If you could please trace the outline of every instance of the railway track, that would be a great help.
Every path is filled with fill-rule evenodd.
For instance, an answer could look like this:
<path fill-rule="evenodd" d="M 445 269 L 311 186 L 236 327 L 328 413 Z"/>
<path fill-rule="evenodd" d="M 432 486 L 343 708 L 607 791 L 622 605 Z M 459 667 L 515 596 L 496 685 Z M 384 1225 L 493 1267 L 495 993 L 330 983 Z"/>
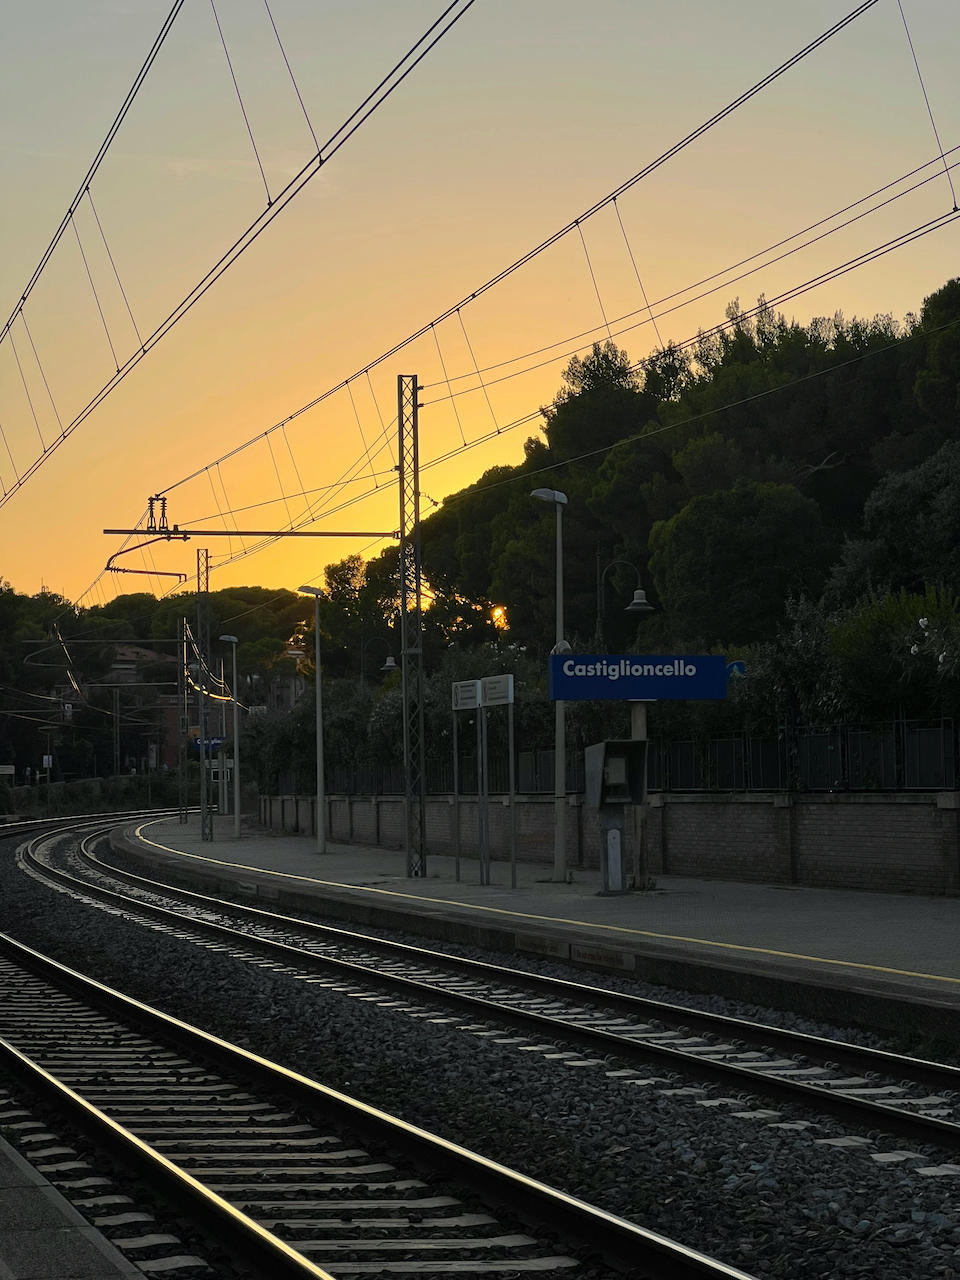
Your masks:
<path fill-rule="evenodd" d="M 0 933 L 0 1067 L 149 1185 L 187 1209 L 198 1226 L 219 1238 L 269 1280 L 326 1276 L 542 1274 L 546 1277 L 604 1276 L 612 1267 L 649 1280 L 751 1280 L 744 1273 L 517 1173 L 127 997 Z M 128 1235 L 135 1214 L 106 1219 Z"/>
<path fill-rule="evenodd" d="M 169 886 L 101 863 L 92 852 L 98 833 L 83 838 L 75 857 L 83 878 L 50 864 L 43 837 L 33 840 L 21 855 L 32 871 L 76 893 L 87 894 L 124 911 L 149 916 L 155 926 L 215 939 L 241 957 L 269 957 L 278 965 L 330 975 L 331 985 L 345 980 L 357 994 L 392 993 L 416 1002 L 423 1016 L 451 1008 L 475 1018 L 474 1035 L 497 1035 L 484 1024 L 490 1022 L 537 1036 L 521 1049 L 555 1051 L 556 1041 L 650 1068 L 651 1063 L 692 1077 L 803 1106 L 854 1125 L 954 1151 L 960 1150 L 960 1068 L 620 993 L 571 980 L 549 977 L 368 936 Z"/>

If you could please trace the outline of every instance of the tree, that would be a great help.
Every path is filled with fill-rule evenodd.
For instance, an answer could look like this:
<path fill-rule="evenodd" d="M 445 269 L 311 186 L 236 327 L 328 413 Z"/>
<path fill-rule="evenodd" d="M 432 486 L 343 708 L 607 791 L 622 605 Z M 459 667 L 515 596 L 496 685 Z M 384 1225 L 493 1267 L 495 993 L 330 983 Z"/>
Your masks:
<path fill-rule="evenodd" d="M 754 641 L 771 634 L 784 615 L 788 595 L 816 589 L 828 562 L 829 547 L 816 504 L 791 486 L 740 481 L 730 490 L 692 498 L 673 519 L 655 524 L 651 534 L 651 565 L 658 591 L 678 635 L 701 638 L 709 644 Z"/>
<path fill-rule="evenodd" d="M 884 477 L 870 495 L 864 510 L 864 526 L 869 538 L 848 541 L 833 576 L 832 591 L 839 599 L 852 601 L 872 590 L 907 588 L 914 591 L 928 583 L 960 591 L 960 441 L 949 441 L 917 467 Z"/>

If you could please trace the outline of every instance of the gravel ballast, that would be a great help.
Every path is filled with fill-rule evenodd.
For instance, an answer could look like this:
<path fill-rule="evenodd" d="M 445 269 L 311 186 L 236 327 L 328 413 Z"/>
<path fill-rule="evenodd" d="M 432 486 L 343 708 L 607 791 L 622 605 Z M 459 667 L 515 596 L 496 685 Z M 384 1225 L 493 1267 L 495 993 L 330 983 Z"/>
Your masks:
<path fill-rule="evenodd" d="M 747 1097 L 740 1106 L 697 1104 L 723 1097 L 719 1089 L 677 1094 L 663 1091 L 702 1087 L 694 1080 L 669 1079 L 641 1087 L 607 1077 L 617 1062 L 572 1069 L 542 1056 L 354 999 L 162 934 L 44 887 L 15 867 L 13 839 L 0 843 L 0 921 L 5 932 L 127 993 L 443 1136 L 759 1276 L 791 1277 L 869 1276 L 873 1280 L 960 1276 L 960 1214 L 955 1213 L 956 1178 L 920 1176 L 914 1162 L 881 1166 L 868 1153 L 896 1149 L 898 1143 L 878 1136 L 875 1147 L 830 1147 L 816 1141 L 846 1136 L 841 1125 L 781 1106 L 779 1122 L 817 1119 L 816 1127 L 783 1130 L 769 1127 L 771 1116 L 737 1117 L 733 1112 L 767 1110 L 764 1100 Z M 945 1154 L 924 1152 L 923 1165 L 945 1165 Z M 823 1033 L 804 1019 L 802 1029 Z"/>

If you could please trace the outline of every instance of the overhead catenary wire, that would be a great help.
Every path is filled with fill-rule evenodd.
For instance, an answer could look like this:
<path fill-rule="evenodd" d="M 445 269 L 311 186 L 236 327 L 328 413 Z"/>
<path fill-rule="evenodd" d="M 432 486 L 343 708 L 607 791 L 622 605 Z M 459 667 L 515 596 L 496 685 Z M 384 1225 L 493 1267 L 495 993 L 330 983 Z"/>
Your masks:
<path fill-rule="evenodd" d="M 678 351 L 692 346 L 704 338 L 719 334 L 752 318 L 765 308 L 772 307 L 805 293 L 921 238 L 959 219 L 960 213 L 943 215 L 871 250 L 795 286 L 769 301 L 764 301 L 755 308 L 742 312 L 675 346 Z M 538 408 L 497 429 L 463 445 L 458 446 L 428 461 L 421 464 L 421 472 L 425 472 L 491 440 L 502 433 L 542 419 L 542 410 Z M 369 489 L 325 510 L 327 516 L 337 514 L 369 498 L 377 490 Z M 259 551 L 274 542 L 274 538 L 267 537 L 242 553 L 222 560 L 216 567 L 224 567 Z M 291 524 L 291 528 L 301 527 L 313 519 L 309 518 Z M 556 463 L 541 469 L 548 472 Z M 760 396 L 747 398 L 743 403 L 747 403 Z M 643 362 L 638 362 L 632 367 L 640 368 Z M 797 383 L 810 380 L 802 377 Z M 783 388 L 796 384 L 788 382 Z M 830 368 L 821 372 L 829 374 Z M 594 456 L 591 452 L 583 457 Z M 669 429 L 678 424 L 670 424 Z"/>
<path fill-rule="evenodd" d="M 270 189 L 256 142 L 234 69 L 215 4 L 215 0 L 209 0 L 232 82 L 234 87 L 241 112 L 263 183 L 266 194 L 268 208 L 272 203 Z"/>
<path fill-rule="evenodd" d="M 659 347 L 663 349 L 664 345 L 662 337 L 651 307 L 641 278 L 632 247 L 625 228 L 617 199 L 613 200 L 613 206 L 628 254 L 643 298 L 644 303 L 653 325 Z"/>
<path fill-rule="evenodd" d="M 105 159 L 115 138 L 128 114 L 176 19 L 183 7 L 185 0 L 175 0 L 145 60 L 137 74 L 116 116 L 110 126 L 65 214 L 51 239 L 7 320 L 0 329 L 1 343 L 36 286 L 45 267 L 66 231 L 67 227 L 89 186 Z"/>
<path fill-rule="evenodd" d="M 365 376 L 427 334 L 430 330 L 497 286 L 573 231 L 580 222 L 586 221 L 658 169 L 774 82 L 822 45 L 844 30 L 880 0 L 864 0 L 861 4 L 664 152 L 591 206 L 464 297 L 384 351 L 378 356 L 277 423 L 230 450 L 210 464 L 222 463 L 282 426 L 314 408 L 360 377 Z M 196 471 L 167 488 L 166 493 L 196 477 Z"/>
<path fill-rule="evenodd" d="M 956 193 L 951 173 L 947 164 L 938 129 L 919 63 L 903 6 L 902 0 L 897 0 L 900 15 L 922 92 L 931 126 L 939 151 L 944 170 L 950 189 L 953 211 L 958 209 Z"/>
<path fill-rule="evenodd" d="M 114 258 L 107 241 L 89 186 L 86 190 L 87 199 L 94 216 L 103 244 L 115 276 L 119 289 L 138 340 L 142 344 L 142 339 L 129 301 L 118 271 Z"/>
<path fill-rule="evenodd" d="M 795 287 L 781 297 L 786 298 L 796 297 L 822 284 L 828 279 L 836 278 L 925 236 L 960 219 L 959 213 L 946 215 L 897 239 L 836 267 L 829 273 L 824 273 Z M 769 394 L 806 382 L 857 362 L 867 356 L 891 349 L 899 342 L 906 342 L 928 333 L 935 333 L 952 327 L 957 321 L 946 325 L 899 338 L 876 352 L 867 352 L 850 360 L 784 384 L 777 388 L 733 402 L 729 405 L 694 416 L 681 422 L 669 424 L 665 427 L 620 441 L 616 445 L 628 443 L 644 434 L 653 435 L 710 416 L 723 410 L 764 398 Z M 443 464 L 496 437 L 502 432 L 490 432 L 465 445 L 460 445 L 420 465 L 421 473 Z M 721 323 L 706 332 L 707 337 L 733 328 L 756 315 L 763 307 L 777 305 L 777 298 Z M 542 409 L 537 409 L 503 426 L 502 433 L 542 419 Z M 373 490 L 355 495 L 329 510 L 328 515 L 337 514 L 372 496 Z M 578 459 L 569 459 L 564 462 L 579 460 L 606 452 L 615 445 L 578 455 Z M 523 471 L 525 475 L 550 471 L 560 464 L 555 462 L 535 471 Z M 678 344 L 678 348 L 698 342 L 703 335 L 699 333 L 696 338 L 689 339 L 687 344 Z M 500 487 L 483 485 L 483 489 Z M 512 478 L 502 483 L 512 483 Z"/>
<path fill-rule="evenodd" d="M 99 297 L 87 259 L 76 223 L 76 219 L 73 215 L 70 220 L 76 239 L 78 247 L 101 321 L 108 344 L 118 373 L 119 369 L 118 359 Z"/>
<path fill-rule="evenodd" d="M 308 113 L 300 90 L 292 69 L 269 4 L 268 0 L 264 0 L 266 11 L 284 62 L 314 144 L 319 152 L 320 144 Z"/>
<path fill-rule="evenodd" d="M 25 311 L 21 311 L 20 318 L 26 333 L 52 409 L 62 433 L 62 422 L 43 367 L 27 322 Z"/>
<path fill-rule="evenodd" d="M 729 288 L 756 273 L 780 262 L 846 228 L 939 177 L 939 173 L 935 173 L 913 187 L 857 215 L 849 220 L 765 262 L 760 263 L 739 275 L 724 279 L 719 283 L 670 307 L 652 313 L 652 307 L 659 307 L 664 302 L 683 296 L 690 289 L 683 289 L 654 302 L 646 319 L 614 329 L 611 337 L 619 338 L 650 322 L 655 322 L 713 294 Z M 493 386 L 555 363 L 589 348 L 600 331 L 599 325 L 521 356 L 505 360 L 481 370 L 486 374 L 526 359 L 533 358 L 546 352 L 554 352 L 547 359 L 488 381 L 488 385 Z M 646 307 L 615 318 L 612 324 L 618 326 L 636 316 L 644 314 Z M 470 373 L 453 377 L 452 382 L 462 381 L 471 377 Z M 707 278 L 712 281 L 729 274 L 721 271 Z M 429 404 L 441 402 L 445 397 L 439 396 L 425 402 Z M 443 383 L 425 384 L 424 390 L 431 390 Z M 745 262 L 754 261 L 759 255 L 754 255 Z M 956 161 L 951 168 L 960 167 L 960 161 Z M 557 352 L 556 348 L 561 346 L 567 349 Z M 950 214 L 943 214 L 941 218 L 948 218 Z M 465 394 L 456 390 L 453 394 Z M 572 342 L 577 345 L 568 346 Z"/>
<path fill-rule="evenodd" d="M 376 87 L 338 128 L 317 155 L 307 162 L 219 258 L 206 274 L 181 300 L 166 317 L 71 420 L 56 440 L 51 444 L 18 475 L 14 484 L 4 488 L 0 508 L 12 499 L 52 455 L 183 318 L 219 279 L 251 246 L 282 211 L 406 80 L 413 71 L 474 4 L 477 0 L 453 0 Z"/>

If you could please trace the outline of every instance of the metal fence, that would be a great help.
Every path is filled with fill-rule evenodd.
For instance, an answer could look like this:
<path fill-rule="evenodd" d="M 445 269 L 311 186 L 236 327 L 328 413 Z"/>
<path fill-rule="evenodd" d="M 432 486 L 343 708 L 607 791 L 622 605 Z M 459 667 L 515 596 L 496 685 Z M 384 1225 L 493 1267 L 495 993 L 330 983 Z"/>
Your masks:
<path fill-rule="evenodd" d="M 859 726 L 783 727 L 775 737 L 756 737 L 746 734 L 692 740 L 651 740 L 648 761 L 648 789 L 657 792 L 711 792 L 790 791 L 802 792 L 927 791 L 950 790 L 959 788 L 957 727 L 952 720 L 901 721 Z M 327 789 L 336 794 L 399 794 L 403 792 L 402 764 L 398 762 L 328 770 Z M 550 750 L 518 750 L 516 788 L 519 794 L 552 794 L 554 789 L 554 752 Z M 427 759 L 427 791 L 432 794 L 451 794 L 453 787 L 452 758 Z M 460 761 L 459 789 L 462 795 L 477 794 L 477 757 L 464 754 Z M 489 791 L 499 794 L 508 791 L 508 759 L 491 753 Z M 582 753 L 570 750 L 567 761 L 567 791 L 580 794 L 584 788 Z"/>

